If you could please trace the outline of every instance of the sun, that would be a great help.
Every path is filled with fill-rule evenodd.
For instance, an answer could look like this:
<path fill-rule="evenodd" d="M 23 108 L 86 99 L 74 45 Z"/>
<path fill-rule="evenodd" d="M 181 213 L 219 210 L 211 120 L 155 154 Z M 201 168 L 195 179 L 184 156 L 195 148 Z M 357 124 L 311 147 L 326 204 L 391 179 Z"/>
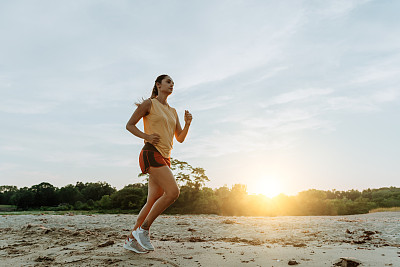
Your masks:
<path fill-rule="evenodd" d="M 282 193 L 282 188 L 280 183 L 278 179 L 270 177 L 265 177 L 258 180 L 256 186 L 257 186 L 256 193 L 265 195 L 266 196 L 270 198 L 272 198 Z"/>

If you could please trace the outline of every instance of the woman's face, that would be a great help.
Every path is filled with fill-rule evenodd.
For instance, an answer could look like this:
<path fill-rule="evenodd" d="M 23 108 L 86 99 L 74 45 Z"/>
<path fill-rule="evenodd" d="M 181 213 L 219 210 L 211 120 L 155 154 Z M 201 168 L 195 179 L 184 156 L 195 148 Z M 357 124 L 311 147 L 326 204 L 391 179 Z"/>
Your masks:
<path fill-rule="evenodd" d="M 158 88 L 159 93 L 162 92 L 163 92 L 169 95 L 172 93 L 173 89 L 174 83 L 171 77 L 167 76 L 161 81 L 160 87 L 159 85 Z"/>

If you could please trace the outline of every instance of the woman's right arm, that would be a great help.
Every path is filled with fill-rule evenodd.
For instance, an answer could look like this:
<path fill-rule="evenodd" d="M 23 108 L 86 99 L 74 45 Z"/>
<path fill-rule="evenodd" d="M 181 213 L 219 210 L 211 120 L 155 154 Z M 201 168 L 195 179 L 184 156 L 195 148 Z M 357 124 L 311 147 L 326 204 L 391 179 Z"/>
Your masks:
<path fill-rule="evenodd" d="M 147 99 L 140 104 L 134 112 L 127 124 L 126 127 L 127 130 L 136 136 L 145 140 L 153 144 L 157 144 L 159 140 L 159 135 L 155 133 L 150 135 L 144 133 L 137 128 L 136 125 L 140 120 L 141 119 L 149 113 L 151 106 L 151 100 Z"/>

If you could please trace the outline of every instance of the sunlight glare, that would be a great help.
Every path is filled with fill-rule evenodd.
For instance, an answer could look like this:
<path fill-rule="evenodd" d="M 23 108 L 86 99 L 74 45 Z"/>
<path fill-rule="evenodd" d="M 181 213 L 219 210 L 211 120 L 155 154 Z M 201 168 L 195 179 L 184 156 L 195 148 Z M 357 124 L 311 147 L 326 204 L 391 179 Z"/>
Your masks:
<path fill-rule="evenodd" d="M 265 178 L 259 180 L 257 184 L 257 193 L 262 194 L 270 198 L 272 198 L 280 194 L 282 189 L 278 179 L 270 177 L 263 177 Z"/>

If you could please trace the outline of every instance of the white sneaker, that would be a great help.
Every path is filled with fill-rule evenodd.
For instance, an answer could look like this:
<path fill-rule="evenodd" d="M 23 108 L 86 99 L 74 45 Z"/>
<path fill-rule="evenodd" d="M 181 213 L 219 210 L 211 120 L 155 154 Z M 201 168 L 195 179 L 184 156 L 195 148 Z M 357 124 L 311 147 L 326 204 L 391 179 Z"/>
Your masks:
<path fill-rule="evenodd" d="M 123 247 L 124 248 L 128 250 L 135 251 L 133 252 L 140 253 L 147 253 L 148 251 L 141 247 L 138 242 L 137 242 L 135 238 L 131 239 L 130 238 L 126 239 L 124 244 Z"/>
<path fill-rule="evenodd" d="M 150 251 L 154 251 L 154 246 L 151 244 L 149 234 L 149 230 L 145 230 L 140 227 L 139 228 L 132 232 L 132 234 L 141 246 L 145 249 Z"/>

